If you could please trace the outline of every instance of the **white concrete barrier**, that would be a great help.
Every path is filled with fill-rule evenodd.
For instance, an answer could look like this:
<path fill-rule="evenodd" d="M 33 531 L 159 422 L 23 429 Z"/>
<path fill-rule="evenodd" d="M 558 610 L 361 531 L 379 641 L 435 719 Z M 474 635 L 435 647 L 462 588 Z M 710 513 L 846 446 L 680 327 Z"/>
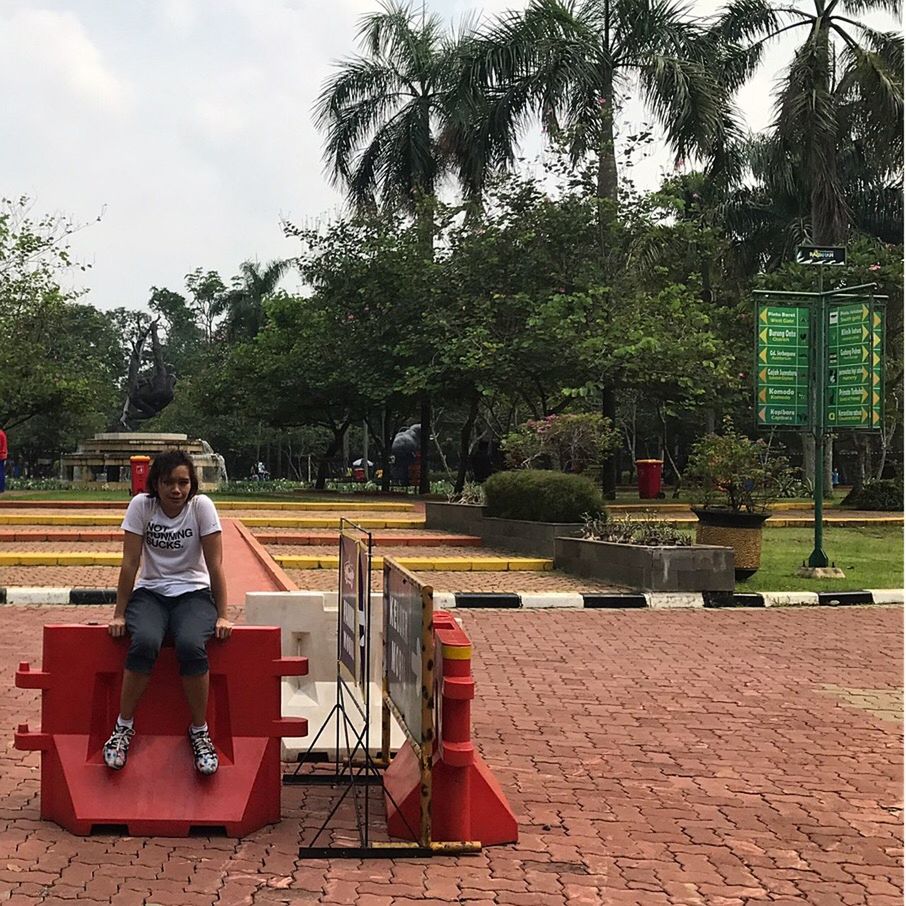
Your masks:
<path fill-rule="evenodd" d="M 284 761 L 293 762 L 306 753 L 317 735 L 317 740 L 312 748 L 312 756 L 334 758 L 337 751 L 337 727 L 339 719 L 340 733 L 339 751 L 345 754 L 347 733 L 351 744 L 363 725 L 361 713 L 351 701 L 346 702 L 346 713 L 354 728 L 347 730 L 335 707 L 336 701 L 337 626 L 337 592 L 255 592 L 246 594 L 245 615 L 247 624 L 280 626 L 281 632 L 281 652 L 283 656 L 301 656 L 309 659 L 309 675 L 283 678 L 282 687 L 282 715 L 289 717 L 305 717 L 308 721 L 308 737 L 290 737 L 283 740 L 282 756 Z M 382 595 L 371 594 L 372 634 L 371 643 L 369 747 L 373 755 L 380 751 L 382 710 L 381 691 L 383 604 Z M 391 751 L 396 752 L 403 744 L 404 736 L 397 722 L 391 716 Z M 359 704 L 365 704 L 359 689 Z"/>

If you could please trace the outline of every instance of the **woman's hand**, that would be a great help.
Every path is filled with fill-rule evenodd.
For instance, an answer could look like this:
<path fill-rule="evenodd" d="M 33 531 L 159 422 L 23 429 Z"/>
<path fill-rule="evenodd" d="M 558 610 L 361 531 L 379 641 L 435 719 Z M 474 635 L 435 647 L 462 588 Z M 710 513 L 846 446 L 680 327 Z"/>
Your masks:
<path fill-rule="evenodd" d="M 215 637 L 218 639 L 226 639 L 230 637 L 233 627 L 233 623 L 225 618 L 218 618 L 215 627 Z"/>
<path fill-rule="evenodd" d="M 126 631 L 126 626 L 124 617 L 119 617 L 113 616 L 108 623 L 108 633 L 114 638 L 122 637 Z"/>

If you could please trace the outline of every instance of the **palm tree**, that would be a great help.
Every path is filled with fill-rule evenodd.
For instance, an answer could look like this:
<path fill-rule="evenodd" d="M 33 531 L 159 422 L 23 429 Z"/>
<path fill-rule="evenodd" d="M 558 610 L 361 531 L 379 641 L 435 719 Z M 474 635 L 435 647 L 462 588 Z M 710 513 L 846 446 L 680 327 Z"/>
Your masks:
<path fill-rule="evenodd" d="M 786 0 L 731 0 L 715 30 L 722 39 L 740 45 L 736 70 L 729 70 L 731 89 L 739 86 L 758 67 L 766 43 L 783 33 L 803 30 L 805 37 L 778 84 L 769 167 L 789 197 L 807 191 L 810 238 L 816 245 L 841 243 L 854 219 L 853 202 L 860 196 L 860 206 L 880 210 L 879 202 L 891 195 L 882 187 L 895 188 L 902 171 L 903 141 L 903 42 L 900 34 L 877 31 L 851 17 L 877 9 L 899 13 L 899 0 L 807 0 L 796 5 Z M 870 161 L 870 180 L 866 183 L 860 161 L 865 165 Z M 847 187 L 854 195 L 847 199 Z"/>
<path fill-rule="evenodd" d="M 226 326 L 227 337 L 232 341 L 238 338 L 254 338 L 263 327 L 265 321 L 264 300 L 275 291 L 279 282 L 291 261 L 287 260 L 274 260 L 263 266 L 256 262 L 246 262 L 241 265 L 239 277 L 235 278 L 231 289 L 225 294 Z"/>
<path fill-rule="evenodd" d="M 326 82 L 316 104 L 316 122 L 327 134 L 325 156 L 330 179 L 346 188 L 351 204 L 362 211 L 380 202 L 387 207 L 425 216 L 423 201 L 433 199 L 445 175 L 455 175 L 468 198 L 479 194 L 489 168 L 501 160 L 494 150 L 472 141 L 471 118 L 464 110 L 471 103 L 481 103 L 477 94 L 457 94 L 469 86 L 456 76 L 462 63 L 460 34 L 445 35 L 439 18 L 416 13 L 409 3 L 383 0 L 380 11 L 363 17 L 358 35 L 364 54 L 342 60 L 339 72 Z"/>
<path fill-rule="evenodd" d="M 477 144 L 465 140 L 471 117 L 460 112 L 463 103 L 454 90 L 465 83 L 455 78 L 461 61 L 458 36 L 445 36 L 439 18 L 415 13 L 410 4 L 384 0 L 380 11 L 363 18 L 358 35 L 364 54 L 343 60 L 338 73 L 326 83 L 316 104 L 316 123 L 327 132 L 325 156 L 331 179 L 346 188 L 350 203 L 361 211 L 380 205 L 414 215 L 419 226 L 421 249 L 427 259 L 433 255 L 434 222 L 432 202 L 445 175 L 457 176 L 468 197 L 479 193 L 491 156 L 480 157 Z M 421 395 L 421 447 L 422 463 L 420 492 L 427 493 L 430 487 L 427 467 L 430 439 L 430 399 L 427 389 Z M 456 131 L 449 129 L 456 110 Z"/>
<path fill-rule="evenodd" d="M 532 0 L 524 11 L 505 13 L 471 41 L 471 66 L 464 70 L 471 81 L 482 85 L 490 99 L 487 103 L 491 131 L 498 137 L 498 150 L 516 139 L 534 113 L 540 116 L 546 130 L 565 139 L 574 164 L 591 154 L 597 156 L 597 196 L 617 204 L 619 179 L 615 142 L 615 115 L 631 91 L 637 86 L 665 133 L 672 150 L 680 159 L 698 152 L 713 152 L 721 131 L 730 128 L 724 94 L 705 59 L 710 45 L 706 28 L 689 16 L 686 8 L 669 0 Z"/>

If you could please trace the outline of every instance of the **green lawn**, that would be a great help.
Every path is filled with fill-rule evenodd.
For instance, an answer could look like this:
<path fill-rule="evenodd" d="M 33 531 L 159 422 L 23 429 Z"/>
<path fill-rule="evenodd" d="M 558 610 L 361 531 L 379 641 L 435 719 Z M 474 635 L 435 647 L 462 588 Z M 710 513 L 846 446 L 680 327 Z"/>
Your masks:
<path fill-rule="evenodd" d="M 828 559 L 846 572 L 846 579 L 802 579 L 794 576 L 795 570 L 810 556 L 814 543 L 813 528 L 771 528 L 767 525 L 764 532 L 761 569 L 747 581 L 737 583 L 737 591 L 824 591 L 903 588 L 903 529 L 897 526 L 873 527 L 825 527 L 823 547 Z"/>

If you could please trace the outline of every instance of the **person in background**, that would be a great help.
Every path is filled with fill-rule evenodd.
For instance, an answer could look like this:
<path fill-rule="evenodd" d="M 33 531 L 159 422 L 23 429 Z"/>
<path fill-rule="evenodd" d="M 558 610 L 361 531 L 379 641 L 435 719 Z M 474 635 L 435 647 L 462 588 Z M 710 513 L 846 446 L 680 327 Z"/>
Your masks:
<path fill-rule="evenodd" d="M 227 618 L 226 584 L 222 564 L 222 529 L 215 506 L 207 496 L 198 494 L 198 481 L 193 461 L 187 452 L 175 450 L 157 455 L 149 468 L 146 493 L 134 495 L 123 519 L 124 543 L 115 610 L 107 629 L 115 639 L 128 633 L 130 640 L 123 676 L 119 718 L 102 751 L 106 766 L 114 771 L 124 768 L 134 731 L 134 712 L 147 686 L 166 632 L 171 632 L 192 724 L 187 731 L 196 770 L 205 776 L 215 773 L 220 763 L 208 730 L 206 715 L 209 690 L 209 674 L 206 644 L 210 638 L 228 639 L 233 625 Z"/>
<path fill-rule="evenodd" d="M 4 492 L 6 488 L 6 461 L 8 457 L 8 447 L 7 436 L 4 430 L 0 427 L 0 493 Z"/>

